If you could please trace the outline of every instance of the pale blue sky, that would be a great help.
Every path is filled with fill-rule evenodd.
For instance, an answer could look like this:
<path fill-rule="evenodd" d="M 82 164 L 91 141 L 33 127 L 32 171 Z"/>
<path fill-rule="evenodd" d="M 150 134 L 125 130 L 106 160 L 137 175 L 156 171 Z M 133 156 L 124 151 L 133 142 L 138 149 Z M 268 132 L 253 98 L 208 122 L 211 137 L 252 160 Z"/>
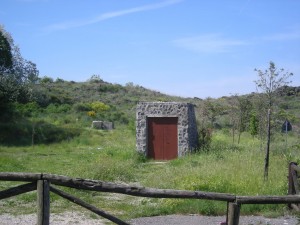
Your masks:
<path fill-rule="evenodd" d="M 12 36 L 21 49 L 23 57 L 36 63 L 41 75 L 72 81 L 85 81 L 95 74 L 100 75 L 103 80 L 124 85 L 129 82 L 168 94 L 186 97 L 219 97 L 232 94 L 244 94 L 256 91 L 254 80 L 258 78 L 254 68 L 266 69 L 272 59 L 278 67 L 294 73 L 292 86 L 300 86 L 300 0 L 212 0 L 208 1 L 196 0 L 11 0 L 0 0 L 0 22 Z"/>

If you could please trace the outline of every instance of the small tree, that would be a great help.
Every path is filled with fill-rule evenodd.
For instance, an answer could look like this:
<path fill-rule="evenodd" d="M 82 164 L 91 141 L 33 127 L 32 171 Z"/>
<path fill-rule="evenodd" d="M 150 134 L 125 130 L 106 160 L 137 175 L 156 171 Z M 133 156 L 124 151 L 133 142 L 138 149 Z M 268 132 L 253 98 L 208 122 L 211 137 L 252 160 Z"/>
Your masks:
<path fill-rule="evenodd" d="M 271 61 L 268 69 L 264 70 L 264 71 L 256 69 L 255 70 L 258 74 L 259 79 L 255 81 L 255 83 L 257 87 L 257 89 L 262 91 L 266 97 L 267 102 L 266 103 L 268 108 L 267 123 L 267 142 L 265 158 L 264 175 L 264 179 L 266 180 L 268 179 L 269 157 L 270 148 L 271 126 L 271 113 L 275 102 L 276 90 L 283 86 L 288 85 L 286 84 L 291 83 L 287 80 L 294 74 L 284 71 L 284 69 L 277 69 L 274 62 Z"/>
<path fill-rule="evenodd" d="M 241 96 L 237 98 L 238 102 L 238 114 L 239 118 L 238 127 L 238 145 L 240 142 L 241 133 L 245 131 L 249 125 L 249 122 L 252 108 L 252 104 L 248 96 Z"/>
<path fill-rule="evenodd" d="M 230 119 L 230 123 L 232 135 L 232 144 L 234 144 L 235 140 L 235 133 L 237 129 L 238 131 L 239 125 L 239 115 L 238 100 L 239 96 L 236 94 L 229 99 L 229 104 L 228 111 Z"/>
<path fill-rule="evenodd" d="M 249 129 L 249 131 L 252 136 L 253 137 L 257 135 L 258 133 L 258 121 L 257 116 L 255 111 L 253 111 L 250 116 Z"/>

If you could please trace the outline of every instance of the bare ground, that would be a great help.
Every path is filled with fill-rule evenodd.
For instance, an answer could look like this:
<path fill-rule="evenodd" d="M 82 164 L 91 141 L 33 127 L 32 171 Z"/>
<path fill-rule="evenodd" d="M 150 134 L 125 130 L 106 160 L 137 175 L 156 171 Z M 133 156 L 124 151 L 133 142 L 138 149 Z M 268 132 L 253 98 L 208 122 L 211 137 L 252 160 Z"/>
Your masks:
<path fill-rule="evenodd" d="M 162 216 L 139 218 L 128 221 L 130 224 L 137 225 L 203 225 L 218 225 L 226 221 L 225 216 L 221 216 L 213 217 L 209 216 L 189 215 L 171 215 L 167 216 Z M 68 213 L 58 214 L 52 213 L 50 217 L 50 224 L 53 225 L 98 225 L 113 224 L 98 216 L 92 217 L 88 215 L 82 213 L 76 212 L 66 212 Z M 288 216 L 287 217 L 273 218 L 267 218 L 260 216 L 240 216 L 240 225 L 295 225 L 300 224 L 297 218 Z M 19 215 L 15 216 L 10 214 L 2 214 L 0 217 L 0 225 L 30 225 L 36 224 L 37 219 L 36 214 Z"/>

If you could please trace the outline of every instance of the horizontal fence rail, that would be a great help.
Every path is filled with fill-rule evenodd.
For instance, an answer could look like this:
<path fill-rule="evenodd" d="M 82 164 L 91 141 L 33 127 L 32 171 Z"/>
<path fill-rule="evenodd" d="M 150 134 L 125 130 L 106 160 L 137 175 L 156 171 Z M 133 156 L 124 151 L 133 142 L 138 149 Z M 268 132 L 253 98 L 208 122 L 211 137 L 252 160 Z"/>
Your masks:
<path fill-rule="evenodd" d="M 296 164 L 290 164 L 289 171 L 289 195 L 285 196 L 237 196 L 232 194 L 211 192 L 195 191 L 180 190 L 164 189 L 148 188 L 140 186 L 133 186 L 95 180 L 68 177 L 59 175 L 40 173 L 24 173 L 0 172 L 0 180 L 5 181 L 14 181 L 31 182 L 29 183 L 20 185 L 6 190 L 0 191 L 0 200 L 31 191 L 37 190 L 38 218 L 38 225 L 49 225 L 49 219 L 50 209 L 49 193 L 50 191 L 99 215 L 117 224 L 128 224 L 128 223 L 117 218 L 85 202 L 80 199 L 60 190 L 52 185 L 63 186 L 76 189 L 100 192 L 106 192 L 117 193 L 141 197 L 162 198 L 174 198 L 199 199 L 219 201 L 223 201 L 227 202 L 227 214 L 226 223 L 229 225 L 238 225 L 240 210 L 242 204 L 288 204 L 294 209 L 300 202 L 300 197 L 294 193 L 297 188 L 298 183 L 295 179 L 298 177 L 297 173 L 300 169 Z"/>
<path fill-rule="evenodd" d="M 133 186 L 102 181 L 77 178 L 71 178 L 69 177 L 50 174 L 36 174 L 24 173 L 0 173 L 0 180 L 13 181 L 27 181 L 29 182 L 39 180 L 47 180 L 53 184 L 77 189 L 93 191 L 118 193 L 123 194 L 142 197 L 163 198 L 175 198 L 204 199 L 211 200 L 226 201 L 226 202 L 235 200 L 235 195 L 220 193 L 211 192 L 193 191 L 178 190 L 166 189 L 161 189 L 149 188 L 138 186 Z"/>

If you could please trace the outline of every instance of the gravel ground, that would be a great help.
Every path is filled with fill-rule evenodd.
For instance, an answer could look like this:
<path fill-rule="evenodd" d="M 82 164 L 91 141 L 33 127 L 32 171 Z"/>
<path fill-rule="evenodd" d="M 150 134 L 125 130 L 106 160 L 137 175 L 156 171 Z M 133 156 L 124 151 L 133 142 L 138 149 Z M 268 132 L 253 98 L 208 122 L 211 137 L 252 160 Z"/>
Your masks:
<path fill-rule="evenodd" d="M 226 217 L 224 216 L 213 217 L 193 215 L 194 216 L 169 215 L 171 216 L 166 216 L 148 217 L 135 219 L 131 221 L 131 225 L 218 225 L 226 221 Z M 295 225 L 299 224 L 298 220 L 293 217 L 270 218 L 266 218 L 259 216 L 241 216 L 239 223 L 241 225 Z"/>
<path fill-rule="evenodd" d="M 140 218 L 129 221 L 130 224 L 135 225 L 200 225 L 218 225 L 226 220 L 225 216 L 214 217 L 193 215 L 188 216 L 178 215 L 171 215 L 167 216 L 161 216 Z M 103 225 L 108 224 L 107 220 L 99 218 L 100 219 L 93 219 L 80 213 L 74 212 L 69 212 L 62 214 L 51 214 L 50 219 L 50 224 L 53 225 Z M 293 217 L 270 218 L 266 218 L 258 216 L 240 216 L 240 225 L 295 225 L 300 224 L 297 218 Z M 15 216 L 8 214 L 2 214 L 0 217 L 0 225 L 32 225 L 36 224 L 36 214 L 21 215 Z"/>
<path fill-rule="evenodd" d="M 83 214 L 75 212 L 66 212 L 68 213 L 60 214 L 53 214 L 55 213 L 50 214 L 50 225 L 99 225 L 103 225 L 105 224 L 105 220 L 100 218 L 101 219 L 93 219 L 88 216 L 86 216 Z M 32 225 L 36 224 L 37 220 L 37 215 L 35 214 L 18 215 L 16 216 L 8 214 L 3 214 L 1 215 L 0 216 L 0 225 Z"/>

